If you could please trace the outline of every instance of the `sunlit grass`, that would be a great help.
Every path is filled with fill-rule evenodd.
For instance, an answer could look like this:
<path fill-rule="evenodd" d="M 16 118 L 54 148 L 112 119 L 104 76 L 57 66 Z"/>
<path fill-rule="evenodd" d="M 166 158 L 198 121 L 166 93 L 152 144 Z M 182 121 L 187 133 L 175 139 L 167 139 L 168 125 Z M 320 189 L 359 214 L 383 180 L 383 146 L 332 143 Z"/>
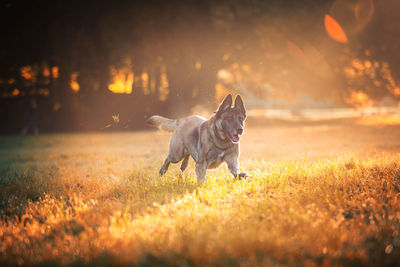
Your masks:
<path fill-rule="evenodd" d="M 350 153 L 323 159 L 288 159 L 284 156 L 273 161 L 260 157 L 245 156 L 240 165 L 250 174 L 250 179 L 237 181 L 231 178 L 225 166 L 207 173 L 207 184 L 197 185 L 192 160 L 186 172 L 180 173 L 179 166 L 172 166 L 163 179 L 157 175 L 168 147 L 168 135 L 154 135 L 154 131 L 142 133 L 55 135 L 22 138 L 18 137 L 4 137 L 1 144 L 0 165 L 0 206 L 1 210 L 0 231 L 0 262 L 6 264 L 79 264 L 83 263 L 112 265 L 145 264 L 184 264 L 239 265 L 293 264 L 309 265 L 334 264 L 344 265 L 365 264 L 373 265 L 394 264 L 399 261 L 400 231 L 400 157 L 395 153 L 386 153 L 373 156 L 366 155 L 362 158 Z M 246 145 L 255 146 L 256 142 L 245 138 L 243 150 L 246 156 Z M 274 130 L 265 128 L 272 136 Z"/>
<path fill-rule="evenodd" d="M 363 125 L 377 126 L 382 125 L 400 125 L 400 117 L 398 116 L 387 116 L 383 117 L 368 117 L 359 119 L 359 123 Z"/>

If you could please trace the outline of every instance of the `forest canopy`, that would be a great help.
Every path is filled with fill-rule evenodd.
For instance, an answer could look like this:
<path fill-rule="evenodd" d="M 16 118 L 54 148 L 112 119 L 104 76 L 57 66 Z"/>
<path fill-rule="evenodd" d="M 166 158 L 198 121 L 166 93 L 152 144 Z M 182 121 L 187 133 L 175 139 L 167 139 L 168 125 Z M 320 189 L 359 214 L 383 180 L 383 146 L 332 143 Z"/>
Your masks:
<path fill-rule="evenodd" d="M 100 130 L 107 126 L 116 114 L 122 123 L 118 127 L 132 129 L 143 128 L 147 116 L 155 113 L 176 117 L 186 115 L 199 105 L 211 110 L 227 92 L 243 94 L 249 104 L 264 105 L 262 100 L 277 99 L 286 105 L 296 104 L 296 99 L 304 95 L 338 105 L 361 107 L 385 102 L 389 98 L 395 103 L 400 100 L 399 72 L 400 60 L 397 52 L 400 42 L 400 20 L 396 13 L 400 6 L 397 0 L 378 1 L 368 0 L 297 0 L 258 0 L 118 1 L 94 1 L 2 0 L 0 4 L 0 25 L 2 40 L 0 44 L 0 98 L 3 124 L 1 132 L 15 132 L 21 129 L 31 99 L 36 98 L 41 128 L 48 131 L 73 130 Z"/>

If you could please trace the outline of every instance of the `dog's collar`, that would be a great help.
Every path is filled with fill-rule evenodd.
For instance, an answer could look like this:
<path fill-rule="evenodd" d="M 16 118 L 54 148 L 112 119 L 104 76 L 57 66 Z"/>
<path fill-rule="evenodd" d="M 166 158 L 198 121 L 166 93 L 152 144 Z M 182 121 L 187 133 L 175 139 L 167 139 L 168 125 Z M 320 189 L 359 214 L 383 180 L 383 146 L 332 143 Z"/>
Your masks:
<path fill-rule="evenodd" d="M 226 141 L 229 138 L 223 139 L 219 136 L 217 129 L 216 130 L 216 126 L 214 122 L 213 125 L 211 135 L 211 140 L 214 146 L 221 150 L 224 150 L 229 147 L 230 143 L 230 142 L 226 142 Z M 217 144 L 216 140 L 213 139 L 215 138 L 221 141 L 224 141 L 228 144 L 226 147 L 222 147 Z"/>
<path fill-rule="evenodd" d="M 220 137 L 218 129 L 216 128 L 216 124 L 214 121 L 213 126 L 213 130 L 214 136 L 218 139 L 222 141 L 224 141 L 227 139 L 223 139 L 222 137 Z"/>
<path fill-rule="evenodd" d="M 219 149 L 221 150 L 225 150 L 230 146 L 222 147 L 218 145 L 217 144 L 214 139 L 215 138 L 211 138 L 211 140 L 214 146 Z M 227 144 L 229 144 L 228 142 Z"/>

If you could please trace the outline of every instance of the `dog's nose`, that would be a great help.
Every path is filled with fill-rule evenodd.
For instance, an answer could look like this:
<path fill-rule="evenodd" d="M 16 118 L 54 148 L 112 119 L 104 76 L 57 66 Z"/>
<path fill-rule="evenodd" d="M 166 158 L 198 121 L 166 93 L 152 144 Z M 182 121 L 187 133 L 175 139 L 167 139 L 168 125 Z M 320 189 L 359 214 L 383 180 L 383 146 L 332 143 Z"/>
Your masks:
<path fill-rule="evenodd" d="M 243 128 L 239 128 L 238 130 L 237 128 L 237 134 L 241 135 L 242 133 L 243 135 L 243 130 L 244 132 Z"/>

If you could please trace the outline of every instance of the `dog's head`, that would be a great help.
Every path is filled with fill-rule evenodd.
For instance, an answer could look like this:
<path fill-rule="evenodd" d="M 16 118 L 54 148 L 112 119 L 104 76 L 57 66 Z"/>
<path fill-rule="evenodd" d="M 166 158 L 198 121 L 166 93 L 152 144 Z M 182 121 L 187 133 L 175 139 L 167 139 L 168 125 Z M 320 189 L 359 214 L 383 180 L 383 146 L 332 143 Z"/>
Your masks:
<path fill-rule="evenodd" d="M 222 102 L 219 107 L 216 113 L 218 127 L 222 130 L 225 136 L 233 143 L 237 143 L 240 141 L 240 137 L 244 132 L 244 121 L 246 117 L 246 111 L 243 102 L 242 98 L 238 95 L 236 96 L 233 109 L 232 106 L 232 96 L 230 93 Z"/>

